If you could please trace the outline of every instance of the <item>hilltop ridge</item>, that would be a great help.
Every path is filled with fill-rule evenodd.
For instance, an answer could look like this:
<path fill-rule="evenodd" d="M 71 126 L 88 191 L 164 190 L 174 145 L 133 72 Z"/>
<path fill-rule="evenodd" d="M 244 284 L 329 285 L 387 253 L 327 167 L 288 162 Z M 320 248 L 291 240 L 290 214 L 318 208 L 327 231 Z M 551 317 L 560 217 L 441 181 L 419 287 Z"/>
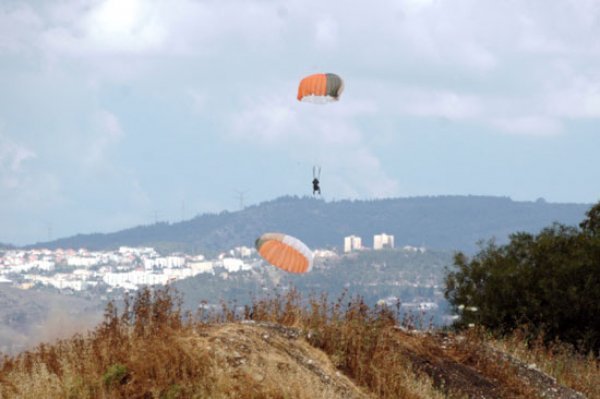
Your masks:
<path fill-rule="evenodd" d="M 508 235 L 516 231 L 536 232 L 551 223 L 575 224 L 582 218 L 589 204 L 556 204 L 539 200 L 534 202 L 514 201 L 507 197 L 477 196 L 437 196 L 368 200 L 347 200 L 328 202 L 308 197 L 281 197 L 274 200 L 250 206 L 240 211 L 200 215 L 190 220 L 175 223 L 161 222 L 150 225 L 139 226 L 111 233 L 82 234 L 53 241 L 34 244 L 28 247 L 65 248 L 86 248 L 92 250 L 114 249 L 121 245 L 132 246 L 151 246 L 163 252 L 183 251 L 187 253 L 218 252 L 242 245 L 251 246 L 259 234 L 269 231 L 283 231 L 301 238 L 311 247 L 339 247 L 344 236 L 355 234 L 363 237 L 363 244 L 372 245 L 372 235 L 384 232 L 395 235 L 397 245 L 423 245 L 434 249 L 473 251 L 477 249 L 477 240 L 494 238 L 506 243 Z"/>

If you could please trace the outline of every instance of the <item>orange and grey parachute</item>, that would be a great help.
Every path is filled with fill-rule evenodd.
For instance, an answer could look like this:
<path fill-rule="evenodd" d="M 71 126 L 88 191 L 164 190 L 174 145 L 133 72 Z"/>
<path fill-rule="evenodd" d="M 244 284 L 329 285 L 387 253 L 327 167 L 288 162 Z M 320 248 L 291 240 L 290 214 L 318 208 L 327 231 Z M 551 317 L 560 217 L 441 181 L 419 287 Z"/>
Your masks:
<path fill-rule="evenodd" d="M 338 75 L 329 73 L 323 74 L 316 74 L 308 76 L 301 80 L 298 90 L 297 99 L 300 101 L 318 103 L 325 103 L 337 101 L 342 93 L 344 86 L 343 80 Z"/>
<path fill-rule="evenodd" d="M 279 268 L 292 273 L 304 273 L 308 272 L 312 269 L 313 261 L 313 253 L 305 244 L 296 238 L 291 236 L 279 233 L 266 233 L 256 240 L 255 246 L 259 254 L 266 260 L 273 265 Z"/>

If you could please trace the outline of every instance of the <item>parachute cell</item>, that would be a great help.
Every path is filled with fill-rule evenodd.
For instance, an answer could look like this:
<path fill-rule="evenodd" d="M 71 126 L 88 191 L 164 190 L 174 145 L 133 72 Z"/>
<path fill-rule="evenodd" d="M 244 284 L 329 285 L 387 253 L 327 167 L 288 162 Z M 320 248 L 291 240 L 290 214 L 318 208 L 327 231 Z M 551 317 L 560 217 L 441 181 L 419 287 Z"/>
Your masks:
<path fill-rule="evenodd" d="M 337 101 L 342 93 L 344 88 L 344 84 L 342 79 L 338 75 L 329 73 L 323 74 L 316 74 L 308 76 L 301 80 L 298 90 L 297 100 L 305 102 L 325 103 Z"/>
<path fill-rule="evenodd" d="M 294 237 L 280 233 L 266 233 L 256 240 L 255 246 L 259 254 L 266 260 L 273 265 L 288 272 L 295 273 L 306 273 L 312 269 L 313 261 L 313 252 L 302 242 Z"/>

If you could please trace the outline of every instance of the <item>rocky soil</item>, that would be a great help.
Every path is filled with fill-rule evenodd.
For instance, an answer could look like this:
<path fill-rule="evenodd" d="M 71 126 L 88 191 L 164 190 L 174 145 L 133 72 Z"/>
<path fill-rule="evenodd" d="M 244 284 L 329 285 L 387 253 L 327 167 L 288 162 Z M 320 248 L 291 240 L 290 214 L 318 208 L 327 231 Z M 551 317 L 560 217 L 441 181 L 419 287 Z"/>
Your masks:
<path fill-rule="evenodd" d="M 251 390 L 253 386 L 265 385 L 280 386 L 284 397 L 300 397 L 345 398 L 370 398 L 374 397 L 365 389 L 358 386 L 336 369 L 326 354 L 311 346 L 299 330 L 269 323 L 245 322 L 211 326 L 195 339 L 195 345 L 204 346 L 222 371 L 222 377 L 239 381 L 239 389 L 243 391 Z M 470 342 L 466 337 L 437 333 L 433 334 L 397 329 L 397 346 L 392 350 L 398 350 L 410 359 L 416 373 L 429 376 L 439 390 L 450 397 L 471 398 L 516 398 L 583 399 L 584 395 L 557 383 L 555 379 L 545 374 L 534 365 L 525 364 L 511 356 L 477 342 Z M 297 386 L 288 386 L 292 380 Z"/>

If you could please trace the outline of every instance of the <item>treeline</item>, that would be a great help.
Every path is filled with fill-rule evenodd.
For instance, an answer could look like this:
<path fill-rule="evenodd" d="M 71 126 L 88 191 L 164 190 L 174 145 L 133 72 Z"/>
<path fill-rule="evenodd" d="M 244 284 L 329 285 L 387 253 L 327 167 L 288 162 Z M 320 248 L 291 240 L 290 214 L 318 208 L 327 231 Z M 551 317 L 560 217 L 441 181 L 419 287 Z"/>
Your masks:
<path fill-rule="evenodd" d="M 454 262 L 455 269 L 447 275 L 445 295 L 456 311 L 462 315 L 458 326 L 479 325 L 503 334 L 524 327 L 534 336 L 543 336 L 547 342 L 557 339 L 574 345 L 582 351 L 594 351 L 597 355 L 600 348 L 600 202 L 587 211 L 585 219 L 576 228 L 556 223 L 542 230 L 539 234 L 517 233 L 510 236 L 510 242 L 504 246 L 489 242 L 481 248 L 480 252 L 471 258 L 460 252 L 455 255 Z"/>

